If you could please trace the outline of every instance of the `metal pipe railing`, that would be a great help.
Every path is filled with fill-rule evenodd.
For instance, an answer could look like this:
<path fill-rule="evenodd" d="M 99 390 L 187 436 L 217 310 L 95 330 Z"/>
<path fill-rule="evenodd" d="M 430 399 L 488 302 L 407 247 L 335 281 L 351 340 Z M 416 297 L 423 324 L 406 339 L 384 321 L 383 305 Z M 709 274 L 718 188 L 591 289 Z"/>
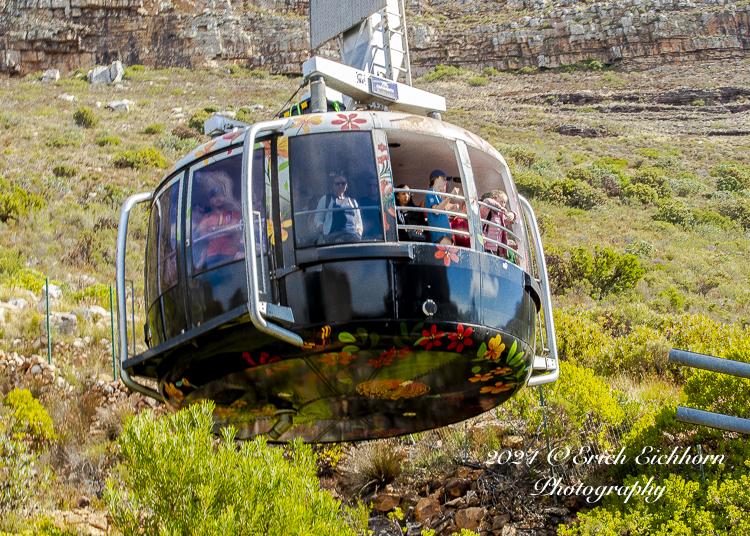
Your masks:
<path fill-rule="evenodd" d="M 531 238 L 534 244 L 539 275 L 538 279 L 541 289 L 541 299 L 549 351 L 549 359 L 554 361 L 554 368 L 550 373 L 530 378 L 527 383 L 529 387 L 555 382 L 559 376 L 559 364 L 556 341 L 556 336 L 551 304 L 551 294 L 542 244 L 541 235 L 533 209 L 528 201 L 524 197 L 518 196 L 527 219 Z"/>
<path fill-rule="evenodd" d="M 262 315 L 262 309 L 259 296 L 258 270 L 256 264 L 255 230 L 253 225 L 245 225 L 243 233 L 246 253 L 245 257 L 248 297 L 248 310 L 251 322 L 258 330 L 291 344 L 301 347 L 304 343 L 299 335 L 271 323 L 266 322 Z M 252 189 L 253 179 L 253 155 L 256 137 L 263 132 L 271 132 L 283 130 L 293 124 L 292 120 L 284 119 L 271 121 L 254 124 L 245 135 L 242 170 L 242 205 L 243 221 L 248 222 L 252 221 L 251 214 L 253 203 Z"/>
<path fill-rule="evenodd" d="M 123 383 L 132 390 L 164 403 L 162 396 L 156 391 L 133 380 L 126 370 L 122 368 L 123 357 L 128 355 L 126 295 L 125 294 L 125 262 L 127 242 L 127 231 L 130 212 L 135 205 L 151 200 L 154 192 L 148 192 L 131 195 L 122 206 L 118 229 L 116 257 L 116 293 L 118 317 L 117 321 L 118 327 L 118 345 L 120 360 L 119 366 Z"/>
<path fill-rule="evenodd" d="M 750 379 L 750 364 L 728 359 L 676 349 L 671 349 L 669 355 L 668 362 L 679 365 L 742 378 Z M 682 406 L 678 406 L 676 412 L 677 421 L 750 435 L 750 419 L 746 419 Z"/>

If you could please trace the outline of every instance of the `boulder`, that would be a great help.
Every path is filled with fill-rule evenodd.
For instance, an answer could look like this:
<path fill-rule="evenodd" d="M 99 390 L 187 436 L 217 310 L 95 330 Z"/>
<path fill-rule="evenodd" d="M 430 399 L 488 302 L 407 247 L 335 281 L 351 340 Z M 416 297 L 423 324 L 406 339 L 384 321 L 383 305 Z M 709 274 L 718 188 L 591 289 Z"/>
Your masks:
<path fill-rule="evenodd" d="M 58 299 L 62 298 L 62 292 L 61 288 L 57 285 L 50 283 L 48 289 L 49 287 L 49 295 L 50 299 Z M 47 290 L 46 286 L 42 288 L 42 299 L 46 298 Z"/>
<path fill-rule="evenodd" d="M 463 496 L 469 488 L 471 484 L 471 480 L 468 478 L 453 478 L 446 483 L 444 487 L 449 497 L 453 499 Z"/>
<path fill-rule="evenodd" d="M 373 498 L 372 503 L 372 507 L 377 510 L 381 512 L 388 512 L 392 510 L 400 504 L 401 498 L 399 495 L 392 493 L 381 493 Z"/>
<path fill-rule="evenodd" d="M 26 299 L 17 297 L 13 297 L 8 299 L 7 303 L 19 309 L 24 309 L 28 307 L 29 303 Z"/>
<path fill-rule="evenodd" d="M 95 305 L 74 309 L 71 313 L 82 318 L 82 319 L 86 321 L 95 320 L 99 318 L 107 318 L 110 316 L 108 311 L 100 306 Z"/>
<path fill-rule="evenodd" d="M 414 516 L 417 521 L 421 522 L 429 518 L 434 518 L 440 514 L 440 505 L 438 501 L 432 498 L 421 498 L 415 507 Z"/>
<path fill-rule="evenodd" d="M 110 83 L 119 83 L 122 79 L 124 74 L 124 70 L 121 61 L 118 60 L 113 62 L 109 70 L 110 76 Z"/>
<path fill-rule="evenodd" d="M 78 98 L 73 95 L 65 93 L 58 95 L 58 99 L 64 100 L 70 102 L 76 101 L 77 99 Z"/>
<path fill-rule="evenodd" d="M 50 327 L 63 335 L 69 336 L 75 334 L 77 330 L 77 319 L 76 315 L 70 313 L 56 312 L 52 311 L 50 315 Z M 39 319 L 39 325 L 43 340 L 46 344 L 46 336 L 47 332 L 46 327 L 46 318 Z"/>
<path fill-rule="evenodd" d="M 111 81 L 110 73 L 110 69 L 106 67 L 102 66 L 95 66 L 92 70 L 88 72 L 88 79 L 89 83 L 94 84 L 109 84 Z"/>
<path fill-rule="evenodd" d="M 43 72 L 42 81 L 44 83 L 49 83 L 58 81 L 60 78 L 60 71 L 57 69 L 49 69 Z"/>
<path fill-rule="evenodd" d="M 108 103 L 105 107 L 113 110 L 119 112 L 129 112 L 130 106 L 134 104 L 132 101 L 125 99 L 121 100 L 118 100 Z"/>
<path fill-rule="evenodd" d="M 476 531 L 485 514 L 485 509 L 478 507 L 473 507 L 457 511 L 455 518 L 455 524 L 458 529 L 465 529 L 473 531 Z"/>

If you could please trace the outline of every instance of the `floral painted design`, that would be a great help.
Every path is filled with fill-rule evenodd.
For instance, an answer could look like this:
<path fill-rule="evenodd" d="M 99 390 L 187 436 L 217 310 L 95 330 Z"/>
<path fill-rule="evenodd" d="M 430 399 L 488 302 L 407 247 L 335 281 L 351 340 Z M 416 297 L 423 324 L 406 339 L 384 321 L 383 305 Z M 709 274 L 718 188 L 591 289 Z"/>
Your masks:
<path fill-rule="evenodd" d="M 405 398 L 413 398 L 428 393 L 430 388 L 421 382 L 403 381 L 399 379 L 388 379 L 386 380 L 376 380 L 359 384 L 355 389 L 359 394 L 373 398 L 389 400 L 395 400 Z"/>
<path fill-rule="evenodd" d="M 400 435 L 406 433 L 407 429 L 400 429 L 392 428 L 387 430 L 377 430 L 372 432 L 372 437 L 388 437 Z"/>
<path fill-rule="evenodd" d="M 487 372 L 489 373 L 481 374 L 477 374 L 476 373 L 474 377 L 469 379 L 470 382 L 483 382 L 488 381 L 492 379 L 494 375 L 493 376 L 492 372 Z"/>
<path fill-rule="evenodd" d="M 292 128 L 298 128 L 297 134 L 300 129 L 306 134 L 310 134 L 311 126 L 317 126 L 321 124 L 323 120 L 322 115 L 305 115 L 301 116 L 291 117 L 295 124 Z"/>
<path fill-rule="evenodd" d="M 368 362 L 368 366 L 372 366 L 378 368 L 385 366 L 389 366 L 392 361 L 392 357 L 390 358 L 387 356 L 380 356 L 382 357 L 372 359 Z"/>
<path fill-rule="evenodd" d="M 282 238 L 282 242 L 284 242 L 288 239 L 289 235 L 288 228 L 292 227 L 292 222 L 291 218 L 286 220 L 283 220 L 281 224 L 282 228 L 281 234 Z M 275 237 L 272 220 L 268 218 L 267 223 L 267 228 L 268 236 L 272 245 L 276 244 L 275 243 Z"/>
<path fill-rule="evenodd" d="M 184 398 L 184 394 L 173 384 L 166 381 L 164 388 L 167 395 L 174 399 L 178 403 L 182 403 Z"/>
<path fill-rule="evenodd" d="M 499 359 L 502 353 L 505 349 L 505 345 L 502 341 L 501 335 L 497 335 L 491 339 L 488 344 L 487 349 L 484 355 L 484 359 L 490 360 L 495 360 Z"/>
<path fill-rule="evenodd" d="M 447 246 L 437 245 L 438 250 L 435 254 L 436 259 L 442 259 L 446 267 L 450 266 L 451 262 L 455 263 L 459 262 L 459 257 L 457 254 L 458 248 L 451 246 Z"/>
<path fill-rule="evenodd" d="M 213 147 L 217 144 L 217 140 L 208 143 L 202 147 L 195 151 L 194 157 L 196 160 L 212 151 Z"/>
<path fill-rule="evenodd" d="M 492 376 L 493 375 L 499 375 L 504 374 L 508 372 L 511 372 L 513 370 L 509 367 L 499 367 L 491 371 Z"/>
<path fill-rule="evenodd" d="M 357 118 L 358 113 L 346 114 L 340 113 L 336 115 L 341 119 L 332 121 L 332 125 L 342 125 L 341 129 L 342 131 L 353 130 L 360 130 L 359 124 L 367 124 L 367 119 Z"/>
<path fill-rule="evenodd" d="M 491 386 L 485 386 L 480 389 L 480 393 L 486 393 L 497 394 L 506 391 L 511 390 L 514 386 L 514 384 L 509 384 L 507 385 L 502 382 L 498 382 Z"/>
<path fill-rule="evenodd" d="M 425 350 L 430 350 L 433 346 L 438 347 L 442 345 L 440 339 L 444 336 L 444 332 L 440 331 L 439 333 L 437 330 L 437 326 L 433 325 L 430 331 L 424 330 L 422 332 L 422 337 L 414 344 L 418 344 L 421 346 L 426 346 Z"/>
<path fill-rule="evenodd" d="M 451 341 L 446 349 L 451 350 L 455 348 L 458 353 L 462 352 L 464 346 L 470 346 L 474 343 L 472 339 L 468 338 L 473 332 L 473 328 L 469 327 L 465 329 L 462 324 L 458 324 L 456 333 L 451 333 L 447 336 Z"/>
<path fill-rule="evenodd" d="M 349 352 L 341 352 L 337 353 L 328 353 L 324 354 L 323 358 L 318 359 L 318 362 L 324 363 L 325 365 L 330 367 L 334 366 L 338 364 L 345 365 L 349 365 L 351 361 L 356 357 Z"/>
<path fill-rule="evenodd" d="M 255 366 L 273 363 L 281 360 L 281 357 L 277 355 L 272 357 L 266 352 L 261 352 L 260 356 L 257 360 L 248 352 L 242 352 L 242 358 L 246 360 L 250 365 Z"/>

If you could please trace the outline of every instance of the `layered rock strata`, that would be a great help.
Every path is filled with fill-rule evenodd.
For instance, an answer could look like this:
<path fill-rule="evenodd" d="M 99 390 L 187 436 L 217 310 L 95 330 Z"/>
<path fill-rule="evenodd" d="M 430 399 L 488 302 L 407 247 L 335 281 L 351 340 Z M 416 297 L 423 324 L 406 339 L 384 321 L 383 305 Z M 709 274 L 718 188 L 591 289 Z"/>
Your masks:
<path fill-rule="evenodd" d="M 645 68 L 661 63 L 690 62 L 750 57 L 750 4 L 725 0 L 625 0 L 587 4 L 574 1 L 510 0 L 506 3 L 487 0 L 467 2 L 435 0 L 409 0 L 407 5 L 412 63 L 415 74 L 423 74 L 439 63 L 472 68 L 493 67 L 499 69 L 518 68 L 526 66 L 555 67 L 591 58 L 606 63 L 622 63 L 632 68 Z M 159 67 L 207 68 L 233 62 L 277 73 L 301 73 L 301 63 L 310 56 L 307 17 L 308 2 L 299 0 L 11 0 L 0 0 L 0 72 L 22 74 L 56 68 L 66 71 L 120 60 L 126 65 L 141 64 Z M 333 46 L 323 54 L 335 56 Z"/>

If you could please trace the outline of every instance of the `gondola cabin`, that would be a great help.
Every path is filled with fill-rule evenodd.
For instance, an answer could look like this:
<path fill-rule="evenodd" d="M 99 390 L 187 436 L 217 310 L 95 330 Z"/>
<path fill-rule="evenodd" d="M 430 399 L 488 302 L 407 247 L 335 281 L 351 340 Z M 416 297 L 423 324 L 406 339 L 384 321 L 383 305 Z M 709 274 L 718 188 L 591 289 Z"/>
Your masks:
<path fill-rule="evenodd" d="M 359 107 L 327 112 L 325 85 L 313 91 L 305 113 L 247 126 L 213 124 L 215 137 L 180 160 L 152 192 L 132 196 L 122 208 L 118 238 L 118 305 L 123 379 L 131 388 L 164 401 L 173 411 L 206 399 L 214 400 L 216 428 L 232 424 L 243 439 L 263 434 L 275 441 L 339 442 L 395 436 L 439 427 L 475 416 L 503 403 L 524 386 L 554 381 L 558 375 L 549 292 L 538 228 L 530 205 L 518 195 L 506 162 L 492 145 L 461 127 L 416 112 L 431 94 L 376 78 L 373 74 L 314 58 L 304 65 L 311 83 L 329 84 L 359 102 Z M 125 299 L 125 258 L 128 218 L 133 205 L 145 201 L 149 207 L 145 284 L 147 352 L 128 356 Z M 389 111 L 366 110 L 363 105 L 388 92 Z M 134 377 L 153 379 L 158 387 L 152 390 Z"/>

